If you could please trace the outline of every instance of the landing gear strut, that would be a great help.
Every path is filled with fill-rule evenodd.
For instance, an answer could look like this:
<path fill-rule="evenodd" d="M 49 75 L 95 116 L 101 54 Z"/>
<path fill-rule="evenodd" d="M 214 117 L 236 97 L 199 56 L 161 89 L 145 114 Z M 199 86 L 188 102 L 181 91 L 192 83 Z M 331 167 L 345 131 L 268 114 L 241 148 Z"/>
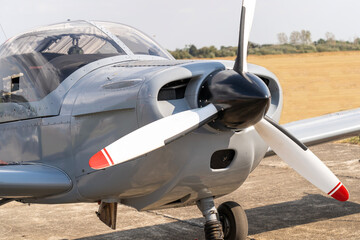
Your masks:
<path fill-rule="evenodd" d="M 212 197 L 199 200 L 197 203 L 198 206 L 206 220 L 204 229 L 205 233 L 205 238 L 208 240 L 218 240 L 222 239 L 227 240 L 244 240 L 247 238 L 248 230 L 248 223 L 247 218 L 245 212 L 240 205 L 235 202 L 226 202 L 222 204 L 216 210 L 213 199 Z"/>
<path fill-rule="evenodd" d="M 113 202 L 109 203 L 101 201 L 98 212 L 96 212 L 96 214 L 101 221 L 108 226 L 114 230 L 116 229 L 116 225 L 117 209 L 117 202 Z"/>
<path fill-rule="evenodd" d="M 205 236 L 206 240 L 223 240 L 224 236 L 221 224 L 219 220 L 218 219 L 218 215 L 214 202 L 213 197 L 208 198 L 202 199 L 197 202 L 198 207 L 202 213 L 206 220 L 204 229 L 205 233 Z"/>

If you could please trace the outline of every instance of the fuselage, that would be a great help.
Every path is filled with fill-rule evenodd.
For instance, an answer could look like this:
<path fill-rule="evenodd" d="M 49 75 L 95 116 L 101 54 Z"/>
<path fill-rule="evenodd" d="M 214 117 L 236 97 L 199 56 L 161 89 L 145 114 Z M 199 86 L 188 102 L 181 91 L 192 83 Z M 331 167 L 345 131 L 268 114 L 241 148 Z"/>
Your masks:
<path fill-rule="evenodd" d="M 89 61 L 84 60 L 81 55 L 65 56 L 62 64 L 74 64 L 78 66 L 54 87 L 48 86 L 50 92 L 29 104 L 19 101 L 14 101 L 3 107 L 3 120 L 0 126 L 0 159 L 4 162 L 10 164 L 14 162 L 40 164 L 57 168 L 69 177 L 72 185 L 66 191 L 49 196 L 33 196 L 21 198 L 22 202 L 47 203 L 92 202 L 101 200 L 118 201 L 139 209 L 149 209 L 171 207 L 192 204 L 198 199 L 212 196 L 217 197 L 230 193 L 239 187 L 264 156 L 268 147 L 261 139 L 252 127 L 237 132 L 229 131 L 219 131 L 206 125 L 164 147 L 140 157 L 107 169 L 99 170 L 92 169 L 89 165 L 89 160 L 93 154 L 123 136 L 147 124 L 164 117 L 199 106 L 198 94 L 202 84 L 208 76 L 221 70 L 232 67 L 233 62 L 209 61 L 177 61 L 166 55 L 137 54 L 133 53 L 107 56 Z M 282 105 L 282 92 L 278 81 L 272 73 L 261 67 L 249 64 L 249 71 L 261 77 L 269 87 L 272 96 L 270 108 L 267 115 L 279 121 Z M 17 76 L 9 74 L 12 85 Z M 119 44 L 127 53 L 130 49 Z M 21 89 L 21 76 L 24 72 L 19 72 Z M 18 105 L 19 109 L 11 109 Z"/>

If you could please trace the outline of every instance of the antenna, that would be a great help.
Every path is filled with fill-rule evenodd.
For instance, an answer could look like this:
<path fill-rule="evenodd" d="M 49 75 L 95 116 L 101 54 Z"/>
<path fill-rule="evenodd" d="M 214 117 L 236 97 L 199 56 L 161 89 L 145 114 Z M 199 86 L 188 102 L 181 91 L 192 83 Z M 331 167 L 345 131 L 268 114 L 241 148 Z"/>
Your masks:
<path fill-rule="evenodd" d="M 6 34 L 5 33 L 5 32 L 1 24 L 0 25 L 1 29 L 5 37 L 5 41 L 8 39 Z"/>

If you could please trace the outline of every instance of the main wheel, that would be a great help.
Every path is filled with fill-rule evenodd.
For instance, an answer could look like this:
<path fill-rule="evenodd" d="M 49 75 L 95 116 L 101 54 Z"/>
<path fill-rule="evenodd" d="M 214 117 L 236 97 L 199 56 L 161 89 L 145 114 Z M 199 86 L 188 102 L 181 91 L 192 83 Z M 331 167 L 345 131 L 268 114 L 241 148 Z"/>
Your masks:
<path fill-rule="evenodd" d="M 245 211 L 243 209 L 240 205 L 235 202 L 230 201 L 221 204 L 218 208 L 218 212 L 220 220 L 222 224 L 224 235 L 224 240 L 246 240 L 248 233 L 248 223 Z"/>

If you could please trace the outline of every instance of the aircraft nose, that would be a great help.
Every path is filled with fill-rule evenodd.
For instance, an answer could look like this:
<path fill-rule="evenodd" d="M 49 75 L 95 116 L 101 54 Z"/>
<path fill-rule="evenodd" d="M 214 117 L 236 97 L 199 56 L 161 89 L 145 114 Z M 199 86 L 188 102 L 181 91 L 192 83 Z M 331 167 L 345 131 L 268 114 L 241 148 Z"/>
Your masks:
<path fill-rule="evenodd" d="M 237 130 L 246 128 L 255 124 L 264 116 L 270 105 L 271 94 L 265 83 L 258 77 L 250 73 L 244 73 L 240 74 L 232 70 L 223 70 L 209 77 L 204 83 L 199 93 L 199 105 L 204 106 L 209 102 L 215 105 L 219 112 L 218 117 L 215 122 L 211 123 L 210 125 L 215 128 L 223 131 L 231 129 L 235 129 Z"/>

